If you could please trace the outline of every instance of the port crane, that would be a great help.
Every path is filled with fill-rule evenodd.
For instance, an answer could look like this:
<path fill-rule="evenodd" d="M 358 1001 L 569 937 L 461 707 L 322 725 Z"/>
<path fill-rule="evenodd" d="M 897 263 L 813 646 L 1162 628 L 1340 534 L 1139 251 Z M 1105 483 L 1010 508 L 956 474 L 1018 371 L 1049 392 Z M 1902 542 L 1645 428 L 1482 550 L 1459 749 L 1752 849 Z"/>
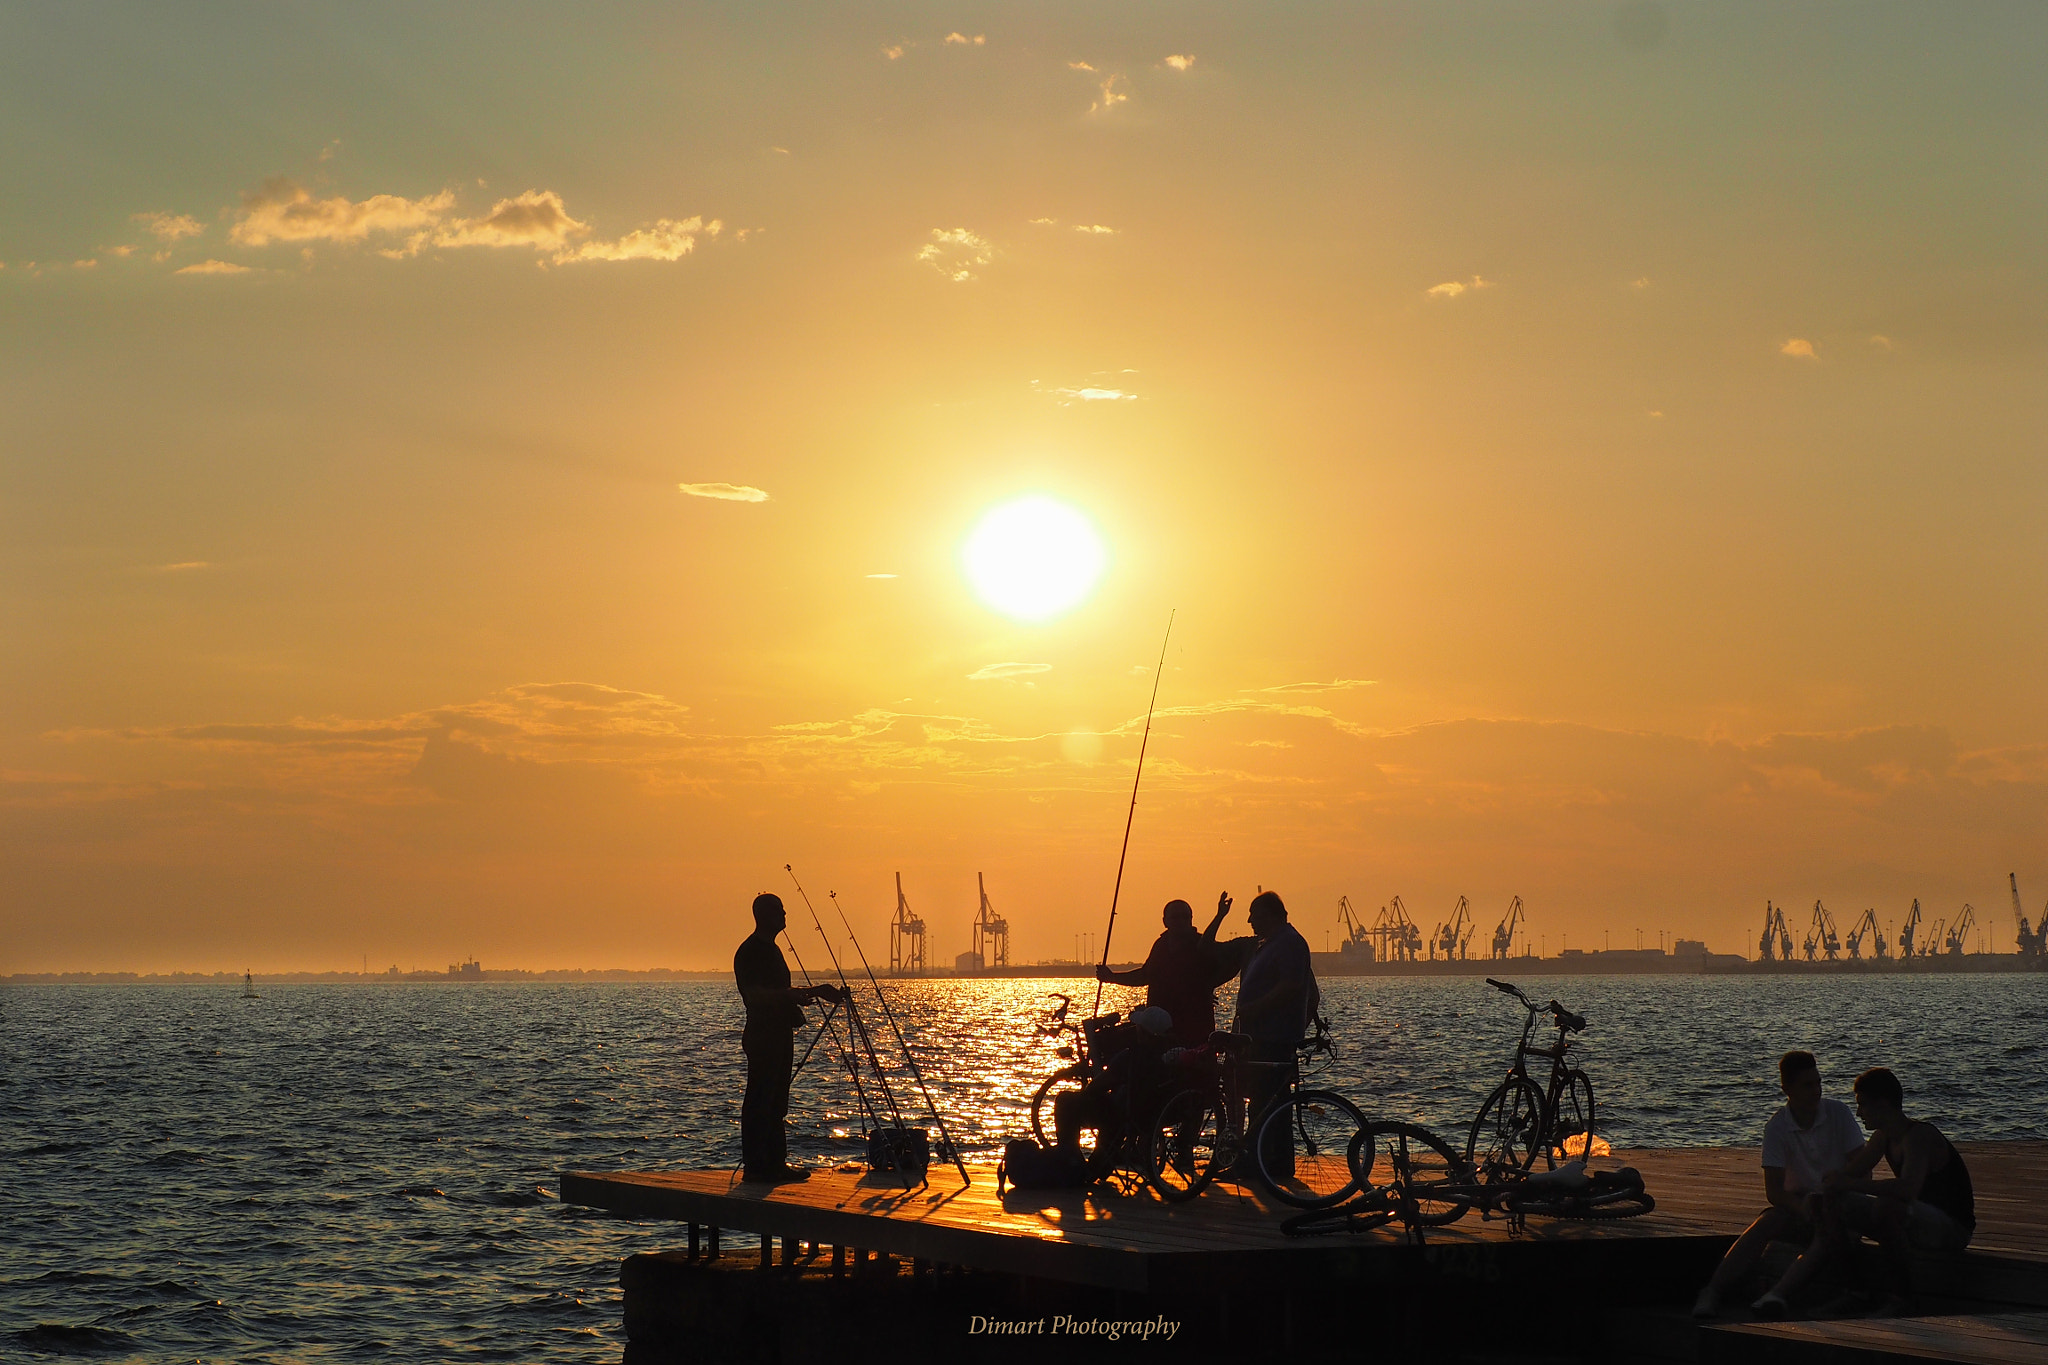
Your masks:
<path fill-rule="evenodd" d="M 1346 933 L 1342 951 L 1372 955 L 1372 941 L 1370 932 L 1345 895 L 1339 897 L 1339 919 Z"/>
<path fill-rule="evenodd" d="M 2021 957 L 2040 957 L 2048 954 L 2048 908 L 2044 908 L 2040 929 L 2031 929 L 2028 918 L 2023 912 L 2015 874 L 2009 874 L 2014 917 L 2017 930 L 2017 951 Z"/>
<path fill-rule="evenodd" d="M 1515 933 L 1521 928 L 1524 918 L 1524 907 L 1522 899 L 1517 895 L 1512 898 L 1506 913 L 1494 932 L 1492 940 L 1492 958 L 1505 959 L 1509 954 Z"/>
<path fill-rule="evenodd" d="M 1009 966 L 1009 927 L 1006 920 L 995 913 L 986 892 L 982 874 L 977 872 L 977 883 L 980 890 L 980 902 L 972 927 L 973 951 L 986 969 Z"/>
<path fill-rule="evenodd" d="M 1450 919 L 1438 925 L 1430 945 L 1430 955 L 1433 959 L 1437 949 L 1441 949 L 1446 960 L 1465 958 L 1469 941 L 1475 929 L 1467 897 L 1461 895 L 1457 901 Z"/>
<path fill-rule="evenodd" d="M 1831 914 L 1826 909 L 1822 901 L 1816 899 L 1810 926 L 1804 940 L 1804 956 L 1810 961 L 1815 960 L 1817 947 L 1824 953 L 1826 960 L 1833 961 L 1838 958 L 1841 945 Z"/>
<path fill-rule="evenodd" d="M 1912 903 L 1909 914 L 1900 931 L 1899 938 L 1900 955 L 1902 959 L 1909 959 L 1915 955 L 1915 936 L 1922 919 L 1922 913 L 1919 901 L 1915 898 Z"/>
<path fill-rule="evenodd" d="M 1793 942 L 1782 909 L 1767 900 L 1767 914 L 1765 927 L 1759 943 L 1759 958 L 1764 961 L 1778 960 L 1789 961 L 1793 955 Z"/>
<path fill-rule="evenodd" d="M 890 926 L 890 970 L 893 975 L 923 975 L 927 970 L 925 922 L 910 911 L 902 886 L 900 871 L 896 875 L 897 900 L 895 914 Z"/>
<path fill-rule="evenodd" d="M 1872 942 L 1872 958 L 1879 961 L 1886 956 L 1887 943 L 1876 919 L 1874 908 L 1869 908 L 1853 928 L 1847 934 L 1845 940 L 1850 959 L 1858 961 L 1861 957 L 1861 947 L 1866 938 Z"/>
<path fill-rule="evenodd" d="M 1396 894 L 1389 904 L 1382 907 L 1370 933 L 1376 947 L 1378 961 L 1415 961 L 1423 946 L 1421 931 L 1410 916 L 1400 896 Z"/>
<path fill-rule="evenodd" d="M 1974 907 L 1966 902 L 1960 914 L 1949 928 L 1943 944 L 1943 950 L 1947 956 L 1961 956 L 1967 951 L 1967 934 L 1975 926 Z"/>

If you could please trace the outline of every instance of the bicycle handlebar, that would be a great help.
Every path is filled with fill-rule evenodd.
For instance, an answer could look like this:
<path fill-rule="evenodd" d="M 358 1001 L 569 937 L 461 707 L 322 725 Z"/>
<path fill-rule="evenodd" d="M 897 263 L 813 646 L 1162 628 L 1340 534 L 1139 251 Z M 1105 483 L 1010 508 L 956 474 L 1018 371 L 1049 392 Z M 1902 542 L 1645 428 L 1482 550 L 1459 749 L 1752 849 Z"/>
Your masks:
<path fill-rule="evenodd" d="M 1487 984 L 1516 998 L 1532 1013 L 1543 1010 L 1552 1014 L 1559 1027 L 1571 1032 L 1583 1031 L 1588 1025 L 1584 1017 L 1569 1010 L 1554 999 L 1544 1006 L 1538 1006 L 1516 986 L 1493 978 L 1486 978 Z"/>

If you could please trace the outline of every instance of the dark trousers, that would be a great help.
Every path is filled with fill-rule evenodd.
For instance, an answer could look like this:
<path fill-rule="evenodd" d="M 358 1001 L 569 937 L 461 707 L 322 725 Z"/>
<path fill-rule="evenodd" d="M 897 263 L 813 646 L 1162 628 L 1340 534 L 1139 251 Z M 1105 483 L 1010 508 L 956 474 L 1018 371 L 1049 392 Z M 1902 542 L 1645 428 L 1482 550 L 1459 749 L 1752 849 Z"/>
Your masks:
<path fill-rule="evenodd" d="M 1248 1123 L 1256 1125 L 1262 1122 L 1267 1106 L 1285 1098 L 1294 1080 L 1297 1059 L 1293 1040 L 1279 1042 L 1252 1042 L 1244 1060 L 1256 1064 L 1247 1067 Z M 1264 1155 L 1267 1169 L 1277 1176 L 1292 1175 L 1295 1154 L 1292 1128 L 1279 1124 L 1267 1133 L 1268 1142 Z M 1256 1132 L 1247 1132 L 1247 1139 L 1256 1138 Z"/>
<path fill-rule="evenodd" d="M 777 1175 L 787 1164 L 785 1121 L 787 1115 L 794 1057 L 794 1036 L 788 1029 L 771 1029 L 743 1033 L 742 1045 L 747 1061 L 747 1079 L 741 1110 L 741 1141 L 745 1175 Z"/>

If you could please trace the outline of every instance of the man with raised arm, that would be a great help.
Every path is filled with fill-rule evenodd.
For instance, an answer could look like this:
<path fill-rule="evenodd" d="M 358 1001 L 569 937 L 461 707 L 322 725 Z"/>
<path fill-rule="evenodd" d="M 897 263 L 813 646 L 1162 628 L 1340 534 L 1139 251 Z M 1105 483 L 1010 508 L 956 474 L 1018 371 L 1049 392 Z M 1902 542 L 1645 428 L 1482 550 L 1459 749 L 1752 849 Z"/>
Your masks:
<path fill-rule="evenodd" d="M 1763 1184 L 1768 1206 L 1730 1248 L 1695 1302 L 1694 1317 L 1717 1317 L 1726 1298 L 1758 1264 L 1772 1240 L 1812 1244 L 1819 1230 L 1824 1179 L 1841 1168 L 1863 1145 L 1862 1133 L 1846 1104 L 1822 1096 L 1822 1081 L 1813 1054 L 1797 1049 L 1784 1054 L 1779 1063 L 1780 1086 L 1786 1102 L 1765 1125 L 1762 1149 Z"/>
<path fill-rule="evenodd" d="M 1964 1251 L 1975 1230 L 1974 1191 L 1964 1160 L 1949 1140 L 1931 1123 L 1912 1119 L 1903 1112 L 1903 1088 L 1894 1073 L 1882 1066 L 1862 1072 L 1853 1083 L 1859 1119 L 1871 1132 L 1867 1143 L 1824 1182 L 1823 1225 L 1816 1243 L 1754 1307 L 1765 1316 L 1783 1316 L 1790 1297 L 1827 1261 L 1842 1257 L 1859 1237 L 1869 1236 L 1882 1248 L 1882 1299 L 1873 1316 L 1904 1316 L 1912 1311 L 1910 1264 L 1913 1252 L 1950 1255 Z M 1870 1177 L 1880 1159 L 1892 1169 L 1890 1180 Z"/>
<path fill-rule="evenodd" d="M 829 983 L 792 989 L 789 969 L 775 940 L 786 924 L 785 906 L 775 893 L 761 893 L 751 904 L 756 929 L 740 946 L 734 957 L 734 977 L 747 1014 L 741 1042 L 747 1062 L 747 1078 L 741 1112 L 742 1180 L 748 1182 L 778 1184 L 809 1179 L 809 1171 L 788 1163 L 785 1126 L 794 1059 L 793 1036 L 805 1023 L 803 1004 L 817 1000 L 837 1001 L 842 995 L 840 988 Z"/>
<path fill-rule="evenodd" d="M 1121 973 L 1099 965 L 1096 970 L 1097 981 L 1147 988 L 1147 1005 L 1164 1009 L 1172 1018 L 1172 1026 L 1166 1036 L 1169 1043 L 1198 1048 L 1208 1041 L 1215 1028 L 1214 993 L 1220 978 L 1215 940 L 1218 929 L 1231 904 L 1227 892 L 1220 897 L 1217 911 L 1206 931 L 1199 933 L 1193 927 L 1193 909 L 1185 899 L 1170 900 L 1163 909 L 1164 930 L 1156 939 L 1143 965 Z"/>

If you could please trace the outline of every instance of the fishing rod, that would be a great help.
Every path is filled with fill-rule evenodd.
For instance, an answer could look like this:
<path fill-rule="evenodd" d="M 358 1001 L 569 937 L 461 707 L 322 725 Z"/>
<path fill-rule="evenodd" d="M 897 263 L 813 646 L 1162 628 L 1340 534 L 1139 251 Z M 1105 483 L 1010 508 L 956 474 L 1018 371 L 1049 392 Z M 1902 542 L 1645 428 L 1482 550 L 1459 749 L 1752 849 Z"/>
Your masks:
<path fill-rule="evenodd" d="M 942 1114 L 936 1105 L 887 999 L 851 927 L 844 910 L 837 900 L 836 891 L 828 891 L 828 896 L 842 920 L 850 942 L 854 945 L 901 1050 L 906 1058 L 930 1112 L 938 1124 L 941 1138 L 962 1177 L 964 1186 L 972 1183 L 957 1147 L 951 1138 Z"/>
<path fill-rule="evenodd" d="M 838 977 L 846 1006 L 849 1031 L 867 1055 L 869 1065 L 888 1105 L 896 1130 L 906 1128 L 900 1108 L 889 1085 L 868 1031 L 854 1004 L 850 984 L 812 903 L 790 865 L 786 864 L 785 869 L 806 905 Z M 848 1058 L 863 1111 L 878 1129 L 884 1127 L 881 1116 L 860 1088 L 856 1055 L 850 1045 Z M 905 1186 L 909 1186 L 908 1174 L 901 1161 L 892 1161 Z"/>
<path fill-rule="evenodd" d="M 1171 610 L 1154 681 L 1133 786 L 1110 910 L 1108 925 L 1104 936 L 1101 965 L 1106 968 L 1113 934 L 1121 882 L 1124 871 L 1145 755 L 1167 648 L 1175 613 Z M 1094 1007 L 1090 1015 L 1099 1017 L 1103 983 L 1098 975 Z"/>
<path fill-rule="evenodd" d="M 831 1001 L 821 1021 L 819 1030 L 813 1037 L 804 1054 L 792 1067 L 792 1080 L 800 1073 L 818 1044 L 830 1027 L 838 1009 L 839 1001 Z M 783 935 L 807 988 L 814 984 L 811 975 L 802 960 L 793 936 L 789 934 L 785 923 Z"/>

